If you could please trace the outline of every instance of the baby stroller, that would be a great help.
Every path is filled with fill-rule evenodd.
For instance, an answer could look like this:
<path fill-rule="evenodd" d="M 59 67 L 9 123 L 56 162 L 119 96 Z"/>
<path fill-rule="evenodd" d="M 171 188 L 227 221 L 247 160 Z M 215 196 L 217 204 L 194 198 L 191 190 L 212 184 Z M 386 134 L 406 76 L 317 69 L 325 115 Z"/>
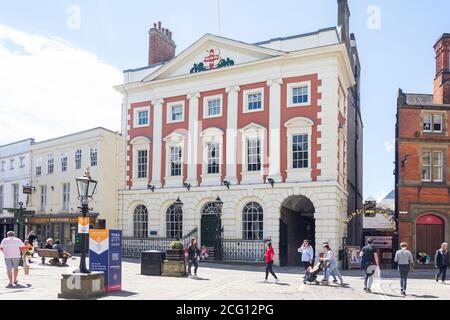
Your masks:
<path fill-rule="evenodd" d="M 310 284 L 320 284 L 320 283 L 317 279 L 319 273 L 323 271 L 323 262 L 318 262 L 313 268 L 311 267 L 308 268 L 305 274 L 303 282 L 305 284 L 309 283 Z"/>

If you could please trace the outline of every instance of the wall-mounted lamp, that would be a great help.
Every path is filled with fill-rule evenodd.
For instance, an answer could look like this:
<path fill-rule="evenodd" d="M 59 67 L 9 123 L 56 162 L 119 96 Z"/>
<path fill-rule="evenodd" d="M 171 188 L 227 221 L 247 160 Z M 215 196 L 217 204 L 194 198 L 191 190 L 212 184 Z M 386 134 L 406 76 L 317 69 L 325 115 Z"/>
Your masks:
<path fill-rule="evenodd" d="M 401 166 L 404 167 L 405 167 L 405 166 L 408 161 L 409 156 L 410 158 L 410 154 L 407 154 L 401 162 Z"/>
<path fill-rule="evenodd" d="M 186 182 L 182 185 L 189 191 L 190 191 L 191 185 L 190 183 L 186 183 Z"/>
<path fill-rule="evenodd" d="M 222 182 L 224 186 L 226 186 L 229 191 L 230 187 L 231 183 L 229 181 L 223 180 L 223 182 Z"/>
<path fill-rule="evenodd" d="M 147 189 L 153 191 L 151 192 L 155 192 L 155 186 L 150 184 L 148 184 L 147 187 Z"/>
<path fill-rule="evenodd" d="M 274 179 L 270 178 L 267 179 L 267 180 L 270 185 L 271 183 L 272 189 L 274 187 L 275 181 Z"/>

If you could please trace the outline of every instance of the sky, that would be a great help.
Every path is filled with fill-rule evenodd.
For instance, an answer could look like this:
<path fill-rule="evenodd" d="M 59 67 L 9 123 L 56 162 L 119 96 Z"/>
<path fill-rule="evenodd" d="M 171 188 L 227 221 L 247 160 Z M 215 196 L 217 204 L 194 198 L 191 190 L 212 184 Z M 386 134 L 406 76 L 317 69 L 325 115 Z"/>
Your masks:
<path fill-rule="evenodd" d="M 157 21 L 162 21 L 163 26 L 172 30 L 178 54 L 206 33 L 218 34 L 219 18 L 217 1 L 211 0 L 71 0 L 32 0 L 10 1 L 1 0 L 0 9 L 0 145 L 31 137 L 38 141 L 99 126 L 120 131 L 121 96 L 112 87 L 122 82 L 122 70 L 145 66 L 148 52 L 148 29 Z M 351 31 L 356 36 L 361 62 L 361 107 L 364 125 L 364 195 L 380 200 L 394 188 L 394 154 L 396 100 L 399 87 L 406 92 L 432 93 L 435 68 L 433 45 L 443 33 L 450 32 L 450 0 L 421 1 L 417 0 L 349 0 L 351 15 Z M 305 33 L 337 25 L 337 0 L 221 0 L 220 10 L 221 36 L 252 43 L 278 37 Z"/>

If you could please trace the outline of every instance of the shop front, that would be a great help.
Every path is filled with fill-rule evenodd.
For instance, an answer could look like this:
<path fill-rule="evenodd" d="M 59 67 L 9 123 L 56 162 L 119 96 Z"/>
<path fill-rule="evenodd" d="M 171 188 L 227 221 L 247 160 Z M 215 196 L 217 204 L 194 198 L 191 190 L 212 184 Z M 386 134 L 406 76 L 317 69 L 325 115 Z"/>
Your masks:
<path fill-rule="evenodd" d="M 39 246 L 44 247 L 46 239 L 51 238 L 56 239 L 60 239 L 62 243 L 66 248 L 66 250 L 73 251 L 76 240 L 78 221 L 78 217 L 81 217 L 81 213 L 79 214 L 60 214 L 50 215 L 46 214 L 33 216 L 32 218 L 28 218 L 28 230 L 34 230 L 36 233 L 38 238 Z M 98 228 L 98 213 L 91 213 L 87 215 L 90 219 L 90 229 Z"/>

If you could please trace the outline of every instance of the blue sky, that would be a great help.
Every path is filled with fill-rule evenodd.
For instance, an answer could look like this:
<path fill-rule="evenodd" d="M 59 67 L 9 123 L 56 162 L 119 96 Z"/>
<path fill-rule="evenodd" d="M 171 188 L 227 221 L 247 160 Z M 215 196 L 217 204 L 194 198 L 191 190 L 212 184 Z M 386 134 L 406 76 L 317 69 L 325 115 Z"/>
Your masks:
<path fill-rule="evenodd" d="M 111 0 L 79 0 L 65 1 L 39 0 L 5 1 L 0 6 L 0 26 L 6 26 L 10 36 L 15 29 L 29 36 L 26 41 L 31 41 L 31 35 L 37 35 L 69 44 L 70 53 L 61 58 L 58 68 L 62 78 L 67 62 L 67 75 L 77 71 L 80 79 L 88 80 L 90 71 L 77 66 L 77 54 L 82 54 L 92 69 L 106 76 L 92 81 L 90 88 L 78 87 L 79 80 L 74 75 L 70 84 L 52 95 L 58 95 L 59 101 L 74 101 L 95 85 L 102 86 L 99 90 L 108 102 L 102 105 L 103 110 L 109 110 L 111 114 L 99 113 L 98 117 L 109 117 L 114 130 L 120 129 L 120 99 L 110 86 L 120 83 L 120 73 L 110 67 L 120 70 L 146 65 L 147 49 L 147 30 L 158 20 L 171 30 L 179 53 L 207 32 L 217 34 L 217 1 L 195 0 L 188 1 L 174 0 L 131 0 L 127 1 Z M 443 32 L 450 32 L 450 2 L 446 0 L 421 1 L 417 0 L 350 0 L 351 16 L 351 32 L 356 34 L 362 67 L 361 101 L 364 125 L 364 195 L 379 197 L 389 192 L 394 186 L 393 168 L 394 152 L 391 146 L 394 139 L 396 102 L 397 91 L 399 86 L 407 92 L 432 93 L 435 68 L 433 45 Z M 304 33 L 336 25 L 337 6 L 335 0 L 275 0 L 221 0 L 222 36 L 248 42 L 256 42 L 275 37 Z M 14 114 L 15 107 L 12 102 L 3 103 L 0 97 L 0 108 L 9 108 L 11 119 L 3 118 L 3 124 L 8 122 L 8 128 L 0 132 L 0 144 L 31 136 L 44 139 L 72 129 L 68 122 L 62 125 L 53 112 L 54 107 L 43 98 L 32 109 L 21 109 L 21 115 Z M 367 21 L 371 16 L 367 10 L 372 5 L 379 6 L 381 15 L 380 29 L 368 28 Z M 71 29 L 66 26 L 71 14 L 66 12 L 72 4 L 80 8 L 80 29 Z M 97 115 L 84 116 L 76 114 L 72 119 L 75 126 L 96 125 Z M 48 129 L 41 132 L 22 130 L 25 121 L 16 121 L 21 116 L 29 121 L 31 130 L 40 118 Z M 20 46 L 2 38 L 0 33 L 0 44 L 11 55 L 21 55 Z M 34 71 L 37 83 L 52 67 L 51 59 L 47 59 L 51 66 Z M 79 105 L 88 105 L 89 95 L 73 106 L 72 111 Z M 23 79 L 27 70 L 16 68 L 18 78 Z M 80 94 L 71 95 L 70 87 L 77 89 Z M 87 117 L 92 118 L 86 125 L 81 121 Z M 96 103 L 101 104 L 100 97 L 95 97 Z M 3 67 L 0 59 L 0 80 Z M 59 116 L 68 115 L 63 109 Z M 39 111 L 46 109 L 50 116 Z M 8 79 L 13 71 L 9 70 Z M 24 101 L 28 108 L 32 107 Z"/>

